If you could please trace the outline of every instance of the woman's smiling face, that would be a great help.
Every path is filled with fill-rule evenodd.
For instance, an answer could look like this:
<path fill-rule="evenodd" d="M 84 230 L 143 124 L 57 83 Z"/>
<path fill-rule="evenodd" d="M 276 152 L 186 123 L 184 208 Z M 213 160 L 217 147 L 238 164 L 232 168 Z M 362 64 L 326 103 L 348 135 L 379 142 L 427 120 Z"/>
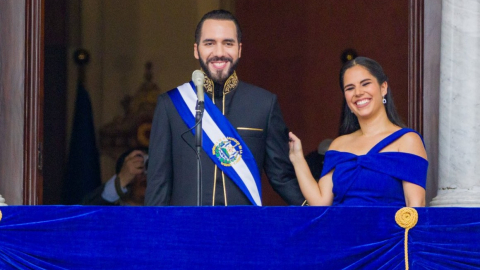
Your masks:
<path fill-rule="evenodd" d="M 382 100 L 387 93 L 387 82 L 385 82 L 380 85 L 375 77 L 365 68 L 360 65 L 356 65 L 346 70 L 343 78 L 344 94 L 347 104 L 351 111 L 358 117 L 368 117 L 384 107 Z"/>

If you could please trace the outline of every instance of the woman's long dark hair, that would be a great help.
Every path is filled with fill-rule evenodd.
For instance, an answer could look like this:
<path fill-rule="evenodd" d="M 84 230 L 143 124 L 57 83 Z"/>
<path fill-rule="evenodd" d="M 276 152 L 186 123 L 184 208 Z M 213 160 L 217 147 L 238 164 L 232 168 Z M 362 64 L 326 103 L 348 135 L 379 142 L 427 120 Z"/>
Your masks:
<path fill-rule="evenodd" d="M 339 80 L 341 90 L 344 92 L 344 75 L 346 71 L 350 68 L 354 66 L 359 65 L 363 67 L 369 71 L 377 80 L 380 85 L 384 82 L 388 82 L 388 78 L 384 72 L 381 66 L 377 62 L 372 59 L 365 57 L 358 57 L 345 63 L 342 67 L 340 71 Z M 344 98 L 340 127 L 339 131 L 339 135 L 349 134 L 361 128 L 356 115 L 351 112 Z M 400 127 L 405 127 L 405 126 L 398 114 L 394 105 L 393 98 L 390 87 L 390 84 L 388 84 L 387 93 L 385 97 L 386 101 L 385 107 L 388 118 L 392 123 Z"/>

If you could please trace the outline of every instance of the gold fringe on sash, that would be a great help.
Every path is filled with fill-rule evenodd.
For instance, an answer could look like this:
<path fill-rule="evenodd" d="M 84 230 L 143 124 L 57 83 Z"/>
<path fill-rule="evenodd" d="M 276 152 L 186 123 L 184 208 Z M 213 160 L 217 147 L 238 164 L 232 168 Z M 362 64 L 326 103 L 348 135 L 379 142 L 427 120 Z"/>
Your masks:
<path fill-rule="evenodd" d="M 416 225 L 418 220 L 418 215 L 417 211 L 413 208 L 409 207 L 403 207 L 396 212 L 395 216 L 395 220 L 400 227 L 405 228 L 404 253 L 405 251 L 405 269 L 407 270 L 409 269 L 408 256 L 408 231 Z"/>

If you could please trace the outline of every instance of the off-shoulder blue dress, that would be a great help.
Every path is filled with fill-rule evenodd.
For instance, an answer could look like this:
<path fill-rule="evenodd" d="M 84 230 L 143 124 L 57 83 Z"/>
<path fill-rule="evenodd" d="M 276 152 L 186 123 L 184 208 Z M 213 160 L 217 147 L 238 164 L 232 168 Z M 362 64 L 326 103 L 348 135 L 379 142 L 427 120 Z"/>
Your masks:
<path fill-rule="evenodd" d="M 411 132 L 419 133 L 411 129 L 403 128 L 391 134 L 377 144 L 365 155 L 357 155 L 347 152 L 342 152 L 331 150 L 326 152 L 324 165 L 321 176 L 322 177 L 329 172 L 334 169 L 332 178 L 334 198 L 333 205 L 350 206 L 405 206 L 405 199 L 403 191 L 402 181 L 407 181 L 418 185 L 425 188 L 428 165 L 428 161 L 421 157 L 413 154 L 400 152 L 379 152 L 384 148 L 405 134 Z"/>

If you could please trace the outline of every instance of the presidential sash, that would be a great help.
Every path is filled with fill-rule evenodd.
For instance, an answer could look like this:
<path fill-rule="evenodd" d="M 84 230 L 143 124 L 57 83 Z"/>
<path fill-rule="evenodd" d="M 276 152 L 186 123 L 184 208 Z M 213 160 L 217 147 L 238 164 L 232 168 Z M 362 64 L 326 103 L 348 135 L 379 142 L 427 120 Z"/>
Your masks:
<path fill-rule="evenodd" d="M 235 129 L 228 120 L 214 104 L 206 94 L 204 103 L 205 107 L 202 123 L 203 139 L 202 147 L 209 156 L 220 169 L 232 179 L 254 205 L 261 206 L 261 180 L 259 170 L 252 153 Z M 171 99 L 181 117 L 188 127 L 193 127 L 195 123 L 197 96 L 194 84 L 191 82 L 182 85 L 168 92 Z M 191 129 L 192 133 L 195 134 L 195 129 Z"/>

